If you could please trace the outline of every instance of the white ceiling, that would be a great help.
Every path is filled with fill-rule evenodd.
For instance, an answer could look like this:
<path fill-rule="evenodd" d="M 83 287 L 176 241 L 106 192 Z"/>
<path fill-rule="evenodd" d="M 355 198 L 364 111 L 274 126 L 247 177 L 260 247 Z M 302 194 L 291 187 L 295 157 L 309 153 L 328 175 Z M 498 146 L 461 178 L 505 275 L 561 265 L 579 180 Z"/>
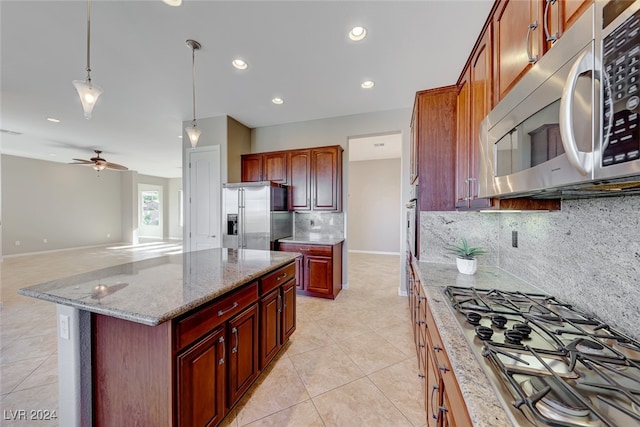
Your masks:
<path fill-rule="evenodd" d="M 1 94 L 0 127 L 23 135 L 0 134 L 0 151 L 5 154 L 62 162 L 92 157 L 93 149 L 102 149 L 104 158 L 144 174 L 165 177 L 180 177 L 182 121 L 192 119 L 191 52 L 184 42 L 190 38 L 201 42 L 202 49 L 196 52 L 196 106 L 198 118 L 230 115 L 251 128 L 307 120 L 412 107 L 415 91 L 455 83 L 491 8 L 494 0 L 386 1 L 204 1 L 184 0 L 182 7 L 171 7 L 158 0 L 93 0 L 91 22 L 91 65 L 93 82 L 104 88 L 91 120 L 84 120 L 78 96 L 70 81 L 86 77 L 86 0 L 0 1 L 1 38 Z M 364 25 L 369 37 L 357 44 L 346 37 L 353 25 Z M 243 73 L 231 67 L 231 60 L 240 56 L 250 64 Z M 360 83 L 369 78 L 377 83 L 372 90 L 360 89 Z M 278 107 L 270 102 L 277 95 L 286 101 Z M 61 123 L 46 122 L 47 117 L 59 118 Z"/>

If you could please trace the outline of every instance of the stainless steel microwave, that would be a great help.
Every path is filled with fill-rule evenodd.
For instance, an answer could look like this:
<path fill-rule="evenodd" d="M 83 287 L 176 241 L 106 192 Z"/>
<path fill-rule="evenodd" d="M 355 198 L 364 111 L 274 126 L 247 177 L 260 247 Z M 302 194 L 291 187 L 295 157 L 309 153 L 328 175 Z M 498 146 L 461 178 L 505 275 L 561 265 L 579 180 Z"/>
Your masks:
<path fill-rule="evenodd" d="M 562 191 L 596 188 L 597 184 L 613 183 L 640 179 L 640 34 L 640 1 L 614 1 L 595 2 L 492 110 L 481 124 L 480 135 L 480 197 L 540 196 L 555 195 Z"/>

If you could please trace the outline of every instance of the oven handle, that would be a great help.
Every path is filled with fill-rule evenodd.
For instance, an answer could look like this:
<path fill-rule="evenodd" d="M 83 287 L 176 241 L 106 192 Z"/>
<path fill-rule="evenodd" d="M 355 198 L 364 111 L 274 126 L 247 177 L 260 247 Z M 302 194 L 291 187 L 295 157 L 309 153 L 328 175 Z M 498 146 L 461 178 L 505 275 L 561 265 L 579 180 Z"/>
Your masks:
<path fill-rule="evenodd" d="M 591 51 L 587 51 L 582 53 L 572 66 L 565 84 L 560 101 L 559 122 L 562 143 L 571 165 L 582 175 L 586 175 L 590 173 L 592 169 L 592 158 L 593 154 L 579 151 L 577 145 L 573 128 L 573 116 L 574 94 L 579 76 L 590 71 L 594 72 L 593 62 L 594 58 Z"/>

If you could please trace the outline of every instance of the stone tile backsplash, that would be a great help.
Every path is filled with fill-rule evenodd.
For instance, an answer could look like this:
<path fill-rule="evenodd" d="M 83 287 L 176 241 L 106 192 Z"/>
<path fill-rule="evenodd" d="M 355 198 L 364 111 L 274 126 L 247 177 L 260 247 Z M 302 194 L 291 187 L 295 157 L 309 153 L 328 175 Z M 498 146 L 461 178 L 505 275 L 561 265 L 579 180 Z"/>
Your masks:
<path fill-rule="evenodd" d="M 635 338 L 640 339 L 640 263 L 640 195 L 563 201 L 561 212 L 537 213 L 510 213 L 490 214 L 470 212 L 421 212 L 421 261 L 454 263 L 454 257 L 446 252 L 446 246 L 465 236 L 471 245 L 488 247 L 490 253 L 478 259 L 480 264 L 496 265 L 547 292 L 608 323 Z M 518 248 L 512 248 L 512 233 L 518 231 Z"/>
<path fill-rule="evenodd" d="M 312 233 L 320 233 L 324 235 L 337 236 L 344 237 L 344 213 L 340 212 L 336 213 L 332 212 L 308 212 L 310 213 L 294 212 L 294 236 L 299 234 L 304 235 Z"/>

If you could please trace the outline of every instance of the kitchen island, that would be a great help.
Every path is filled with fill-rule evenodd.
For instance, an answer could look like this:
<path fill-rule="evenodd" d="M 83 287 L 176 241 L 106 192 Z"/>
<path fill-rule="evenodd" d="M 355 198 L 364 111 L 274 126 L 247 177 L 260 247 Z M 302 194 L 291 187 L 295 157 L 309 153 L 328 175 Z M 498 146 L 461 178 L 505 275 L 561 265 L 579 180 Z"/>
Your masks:
<path fill-rule="evenodd" d="M 20 289 L 20 294 L 56 303 L 58 311 L 59 417 L 61 426 L 106 425 L 216 425 L 239 400 L 286 342 L 295 329 L 295 260 L 301 254 L 252 250 L 212 249 L 156 258 L 124 264 Z"/>

